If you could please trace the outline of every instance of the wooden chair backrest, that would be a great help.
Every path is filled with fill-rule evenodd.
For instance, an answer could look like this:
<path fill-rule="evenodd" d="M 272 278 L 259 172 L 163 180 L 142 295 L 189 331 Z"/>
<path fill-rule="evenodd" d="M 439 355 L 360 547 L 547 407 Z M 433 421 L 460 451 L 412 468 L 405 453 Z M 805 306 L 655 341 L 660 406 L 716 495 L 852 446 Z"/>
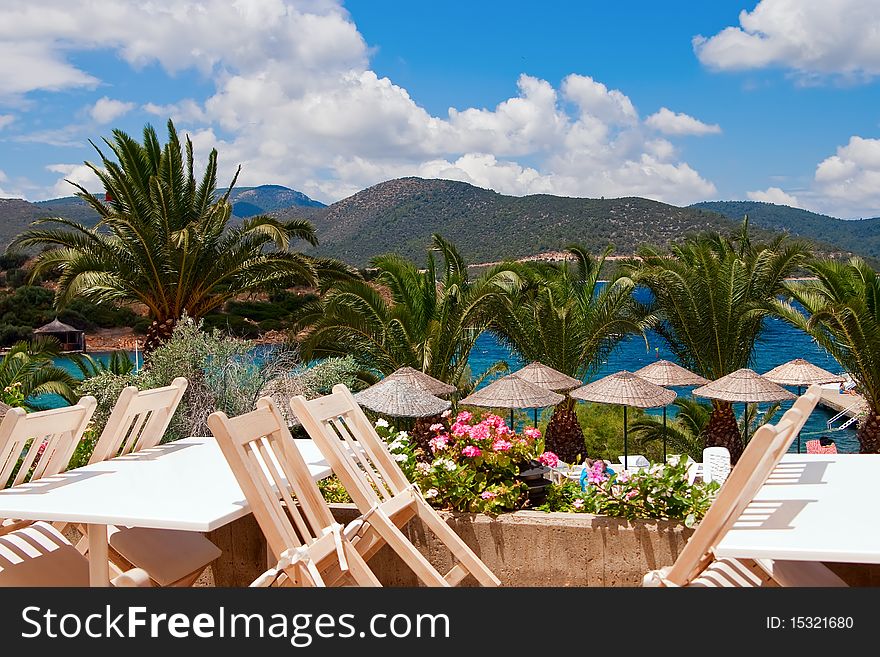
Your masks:
<path fill-rule="evenodd" d="M 71 458 L 84 433 L 97 405 L 96 399 L 90 395 L 80 399 L 76 405 L 27 414 L 22 408 L 11 408 L 0 423 L 0 488 L 16 485 L 65 472 Z M 12 474 L 20 460 L 21 464 L 14 478 Z"/>
<path fill-rule="evenodd" d="M 755 496 L 788 449 L 817 403 L 819 396 L 819 386 L 812 386 L 782 417 L 776 425 L 764 425 L 757 430 L 744 450 L 736 466 L 732 469 L 711 506 L 665 578 L 676 585 L 684 585 L 700 573 L 712 557 L 712 550 L 729 530 Z"/>
<path fill-rule="evenodd" d="M 377 505 L 389 500 L 410 487 L 409 481 L 393 458 L 388 448 L 345 385 L 336 384 L 331 394 L 310 401 L 301 396 L 293 397 L 290 401 L 292 409 L 308 434 L 314 440 L 362 514 Z"/>
<path fill-rule="evenodd" d="M 231 418 L 221 411 L 210 415 L 207 422 L 246 497 L 276 559 L 287 549 L 310 544 L 335 522 L 331 512 L 310 474 L 308 466 L 296 446 L 279 410 L 269 397 L 258 400 L 256 410 Z"/>
<path fill-rule="evenodd" d="M 126 387 L 121 393 L 111 413 L 90 459 L 89 463 L 95 463 L 156 446 L 161 441 L 186 390 L 188 383 L 184 377 L 176 377 L 169 386 L 140 391 L 134 386 Z"/>

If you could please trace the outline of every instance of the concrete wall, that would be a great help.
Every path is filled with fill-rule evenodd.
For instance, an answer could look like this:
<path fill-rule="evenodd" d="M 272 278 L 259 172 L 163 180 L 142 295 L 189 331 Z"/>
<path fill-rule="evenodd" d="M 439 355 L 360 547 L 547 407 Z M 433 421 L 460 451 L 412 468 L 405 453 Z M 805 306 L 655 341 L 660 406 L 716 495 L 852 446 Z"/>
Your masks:
<path fill-rule="evenodd" d="M 450 524 L 506 586 L 638 586 L 647 570 L 671 564 L 692 532 L 680 524 L 666 521 L 629 521 L 593 515 L 522 511 L 493 518 L 484 515 L 444 514 Z M 244 586 L 265 570 L 265 541 L 251 515 L 208 535 L 224 552 L 201 583 L 220 586 Z M 385 586 L 417 586 L 411 573 L 388 548 L 384 548 L 368 562 Z M 406 528 L 406 533 L 441 572 L 446 572 L 452 566 L 448 552 L 414 519 Z M 358 516 L 353 505 L 332 505 L 337 519 L 344 523 Z"/>

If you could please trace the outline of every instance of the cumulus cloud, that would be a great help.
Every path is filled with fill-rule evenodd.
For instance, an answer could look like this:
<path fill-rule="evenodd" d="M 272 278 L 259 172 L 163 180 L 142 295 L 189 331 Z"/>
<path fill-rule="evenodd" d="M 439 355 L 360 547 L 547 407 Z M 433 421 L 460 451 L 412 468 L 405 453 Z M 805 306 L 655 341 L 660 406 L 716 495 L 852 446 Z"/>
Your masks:
<path fill-rule="evenodd" d="M 852 136 L 846 145 L 838 147 L 835 154 L 820 162 L 816 169 L 814 179 L 814 191 L 820 198 L 821 206 L 829 208 L 839 208 L 839 212 L 845 216 L 880 216 L 880 139 L 874 139 Z"/>
<path fill-rule="evenodd" d="M 78 191 L 71 183 L 76 183 L 93 192 L 102 189 L 100 181 L 91 169 L 87 166 L 83 164 L 76 164 L 59 163 L 46 166 L 46 170 L 64 175 L 55 184 L 51 190 L 51 196 L 56 197 L 61 197 L 70 196 Z"/>
<path fill-rule="evenodd" d="M 158 63 L 170 74 L 196 69 L 215 85 L 209 98 L 180 98 L 164 104 L 146 103 L 142 109 L 163 119 L 171 115 L 200 147 L 218 147 L 223 175 L 228 179 L 237 164 L 243 164 L 242 184 L 274 182 L 290 185 L 327 202 L 385 179 L 408 174 L 459 179 L 512 194 L 544 192 L 582 196 L 640 195 L 681 204 L 711 196 L 716 188 L 680 157 L 673 142 L 657 135 L 709 134 L 716 129 L 690 116 L 661 110 L 645 121 L 626 93 L 585 75 L 569 74 L 558 87 L 530 75 L 519 76 L 516 94 L 490 107 L 450 108 L 445 114 L 433 115 L 415 101 L 407 90 L 369 68 L 369 48 L 341 3 L 330 0 L 154 0 L 148 3 L 97 4 L 89 0 L 44 0 L 38 4 L 0 5 L 0 42 L 37 44 L 47 60 L 66 73 L 63 84 L 50 81 L 42 89 L 95 85 L 98 81 L 70 61 L 70 52 L 99 49 L 111 51 L 135 68 Z M 113 121 L 129 104 L 105 98 L 94 104 L 95 120 Z M 31 89 L 18 84 L 12 92 L 25 93 Z"/>
<path fill-rule="evenodd" d="M 751 191 L 747 192 L 747 196 L 750 200 L 782 205 L 786 205 L 794 207 L 799 207 L 799 202 L 797 197 L 788 193 L 777 187 L 770 187 L 764 190 Z"/>
<path fill-rule="evenodd" d="M 676 113 L 663 106 L 659 111 L 649 116 L 645 121 L 646 125 L 664 134 L 677 136 L 694 135 L 698 136 L 722 133 L 719 125 L 705 123 L 685 113 Z"/>
<path fill-rule="evenodd" d="M 9 125 L 15 120 L 15 116 L 11 114 L 0 114 L 0 131 Z"/>
<path fill-rule="evenodd" d="M 104 96 L 95 102 L 95 103 L 89 110 L 90 117 L 99 124 L 107 124 L 126 114 L 134 108 L 134 103 L 121 101 Z"/>
<path fill-rule="evenodd" d="M 703 64 L 714 70 L 743 70 L 773 67 L 789 69 L 807 77 L 839 75 L 854 79 L 872 78 L 880 73 L 880 17 L 876 0 L 761 0 L 753 10 L 740 12 L 738 27 L 728 27 L 711 37 L 697 36 L 692 40 L 695 53 Z"/>

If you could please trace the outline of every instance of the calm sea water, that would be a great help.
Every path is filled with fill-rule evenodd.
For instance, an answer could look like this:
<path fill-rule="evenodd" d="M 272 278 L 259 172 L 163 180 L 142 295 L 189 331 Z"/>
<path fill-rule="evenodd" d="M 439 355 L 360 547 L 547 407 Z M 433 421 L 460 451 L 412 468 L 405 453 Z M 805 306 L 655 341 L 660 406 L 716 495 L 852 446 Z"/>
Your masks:
<path fill-rule="evenodd" d="M 768 319 L 763 337 L 755 349 L 754 361 L 750 366 L 759 373 L 763 373 L 785 362 L 800 357 L 832 372 L 842 372 L 840 365 L 804 333 L 777 319 Z M 596 378 L 622 370 L 634 371 L 659 358 L 675 360 L 658 336 L 649 333 L 647 343 L 644 339 L 633 336 L 625 340 L 600 368 Z M 472 372 L 477 376 L 499 361 L 505 360 L 513 371 L 526 364 L 518 359 L 492 335 L 483 334 L 477 341 L 469 360 Z M 853 429 L 829 432 L 825 424 L 834 412 L 818 406 L 806 423 L 801 441 L 827 434 L 835 440 L 840 452 L 858 452 L 858 443 Z M 255 355 L 256 360 L 270 357 L 271 347 L 259 347 Z M 77 374 L 71 362 L 60 358 L 58 364 Z M 64 405 L 60 397 L 50 403 L 48 396 L 43 400 L 53 405 Z M 680 389 L 678 394 L 689 394 L 689 389 Z M 647 411 L 660 415 L 660 409 Z M 790 402 L 786 402 L 782 408 L 790 407 Z M 742 405 L 737 405 L 737 412 L 741 412 Z"/>

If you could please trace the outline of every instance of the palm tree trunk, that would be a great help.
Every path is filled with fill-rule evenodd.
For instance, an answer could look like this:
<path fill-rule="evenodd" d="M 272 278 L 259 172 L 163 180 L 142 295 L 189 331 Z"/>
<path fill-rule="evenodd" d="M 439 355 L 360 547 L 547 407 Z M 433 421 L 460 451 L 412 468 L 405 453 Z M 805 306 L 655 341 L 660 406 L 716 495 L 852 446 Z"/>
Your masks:
<path fill-rule="evenodd" d="M 719 446 L 727 448 L 730 453 L 732 463 L 736 463 L 742 453 L 743 446 L 737 421 L 732 405 L 728 402 L 715 401 L 713 405 L 713 409 L 704 432 L 705 446 Z"/>
<path fill-rule="evenodd" d="M 155 349 L 170 338 L 176 325 L 177 320 L 173 318 L 159 319 L 153 321 L 147 330 L 145 342 L 143 350 L 145 358 Z"/>
<path fill-rule="evenodd" d="M 857 437 L 860 444 L 860 453 L 880 453 L 880 413 L 872 409 L 868 413 L 860 422 L 857 432 Z"/>
<path fill-rule="evenodd" d="M 556 406 L 546 431 L 545 440 L 545 449 L 554 453 L 564 462 L 573 464 L 586 456 L 585 449 L 584 435 L 574 410 L 575 399 L 567 398 Z"/>

